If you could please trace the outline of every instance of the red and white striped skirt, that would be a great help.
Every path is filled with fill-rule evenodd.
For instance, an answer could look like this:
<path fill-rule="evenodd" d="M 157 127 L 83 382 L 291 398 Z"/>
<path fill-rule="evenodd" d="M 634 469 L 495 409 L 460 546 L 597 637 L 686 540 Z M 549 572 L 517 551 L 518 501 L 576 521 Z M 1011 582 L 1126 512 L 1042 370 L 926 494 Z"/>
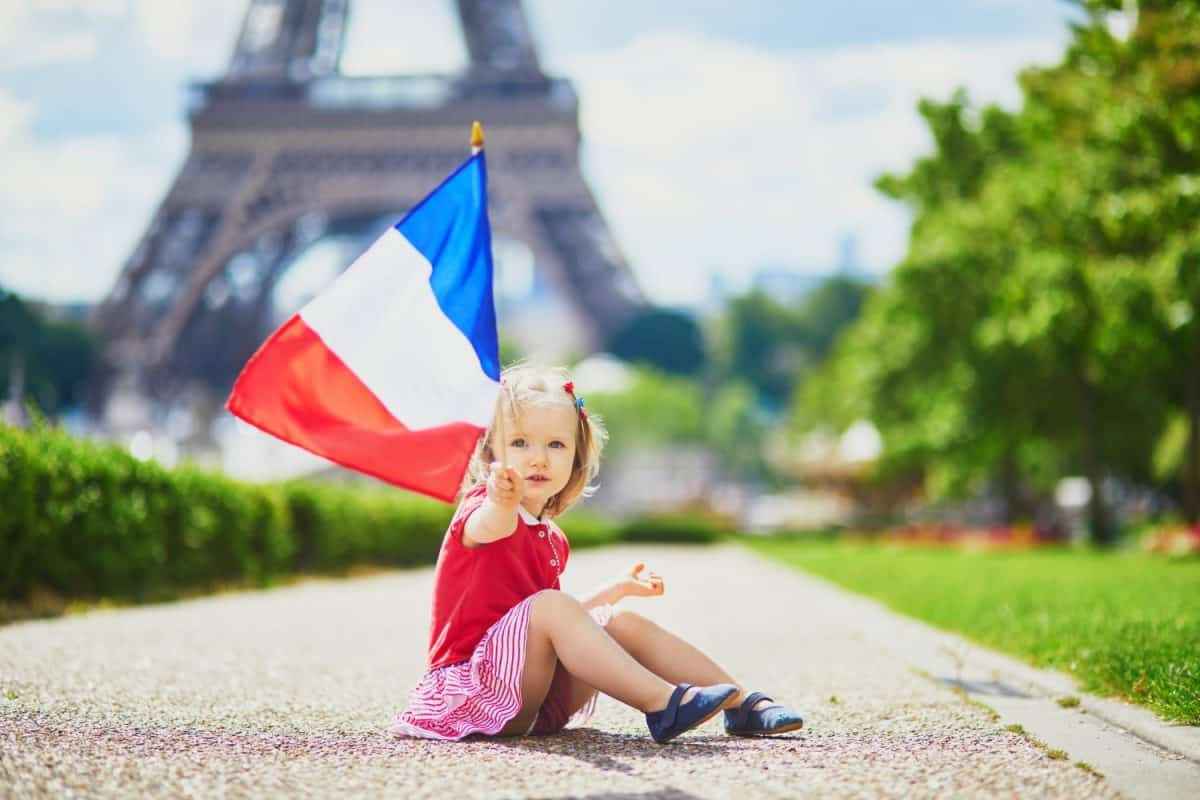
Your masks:
<path fill-rule="evenodd" d="M 427 672 L 410 693 L 408 707 L 390 721 L 389 731 L 392 735 L 457 740 L 472 734 L 494 735 L 519 713 L 521 706 L 521 686 L 531 602 L 531 596 L 512 608 L 486 631 L 468 660 L 436 668 Z M 596 695 L 574 714 L 570 714 L 570 677 L 559 662 L 545 701 L 528 733 L 534 734 L 549 733 L 585 724 L 595 712 Z M 593 620 L 603 627 L 612 619 L 613 609 L 609 604 L 588 610 Z"/>

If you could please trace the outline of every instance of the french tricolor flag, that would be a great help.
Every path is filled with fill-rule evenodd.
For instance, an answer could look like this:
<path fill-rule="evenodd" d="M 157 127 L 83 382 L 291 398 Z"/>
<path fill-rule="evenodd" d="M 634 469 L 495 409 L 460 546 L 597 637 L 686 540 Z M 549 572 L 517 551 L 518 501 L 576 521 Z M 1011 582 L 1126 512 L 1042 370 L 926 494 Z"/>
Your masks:
<path fill-rule="evenodd" d="M 499 388 L 499 356 L 493 293 L 491 239 L 486 206 L 486 165 L 482 150 L 471 157 L 352 264 L 332 284 L 269 337 L 243 369 L 226 404 L 233 414 L 270 434 L 344 466 L 448 502 L 454 500 L 475 445 L 494 414 Z"/>

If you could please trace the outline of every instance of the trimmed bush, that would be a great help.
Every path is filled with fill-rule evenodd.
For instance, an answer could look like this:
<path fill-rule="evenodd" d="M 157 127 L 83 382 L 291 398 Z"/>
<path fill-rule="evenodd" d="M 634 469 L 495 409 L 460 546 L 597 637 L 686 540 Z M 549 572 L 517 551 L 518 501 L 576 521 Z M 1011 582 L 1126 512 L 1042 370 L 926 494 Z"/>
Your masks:
<path fill-rule="evenodd" d="M 725 531 L 711 520 L 703 516 L 688 514 L 651 515 L 637 519 L 623 526 L 619 534 L 621 539 L 628 542 L 683 543 L 706 544 L 717 542 L 725 536 Z"/>
<path fill-rule="evenodd" d="M 190 467 L 168 470 L 155 463 L 137 461 L 122 448 L 74 438 L 61 430 L 41 428 L 26 431 L 0 426 L 0 600 L 24 603 L 35 590 L 47 590 L 63 598 L 153 599 L 230 582 L 264 586 L 292 572 L 336 573 L 354 565 L 414 566 L 434 563 L 454 507 L 380 486 L 352 487 L 296 482 L 252 486 Z M 562 524 L 576 550 L 620 541 L 702 543 L 717 541 L 724 534 L 710 520 L 695 516 L 654 516 L 617 527 L 597 513 L 577 509 L 563 517 Z"/>
<path fill-rule="evenodd" d="M 707 544 L 718 542 L 730 534 L 724 527 L 708 517 L 695 514 L 659 514 L 637 517 L 622 524 L 616 524 L 606 517 L 586 509 L 571 511 L 562 518 L 561 526 L 567 534 L 573 549 L 577 549 L 607 545 L 621 542 Z"/>
<path fill-rule="evenodd" d="M 25 431 L 0 426 L 0 599 L 22 601 L 37 587 L 64 597 L 105 597 L 142 600 L 184 589 L 209 588 L 227 580 L 263 586 L 292 571 L 337 571 L 358 563 L 412 565 L 433 562 L 452 511 L 449 506 L 383 489 L 353 489 L 297 483 L 262 486 L 243 484 L 189 467 L 169 471 L 154 463 L 138 461 L 119 447 L 76 439 L 62 431 L 43 428 Z"/>
<path fill-rule="evenodd" d="M 620 530 L 613 523 L 603 516 L 584 508 L 568 511 L 561 519 L 556 521 L 567 535 L 572 551 L 612 544 L 618 541 Z"/>
<path fill-rule="evenodd" d="M 296 567 L 302 570 L 324 572 L 340 570 L 353 565 L 367 563 L 383 565 L 408 566 L 433 563 L 453 511 L 451 506 L 401 493 L 383 486 L 350 489 L 332 486 L 292 482 L 281 487 L 289 513 L 297 550 Z"/>

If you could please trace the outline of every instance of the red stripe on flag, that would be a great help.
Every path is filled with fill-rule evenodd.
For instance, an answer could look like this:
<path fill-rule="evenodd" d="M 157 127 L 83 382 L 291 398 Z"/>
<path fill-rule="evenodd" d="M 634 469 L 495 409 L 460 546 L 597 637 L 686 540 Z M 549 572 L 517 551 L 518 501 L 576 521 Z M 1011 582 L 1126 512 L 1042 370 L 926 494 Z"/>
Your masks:
<path fill-rule="evenodd" d="M 248 362 L 234 386 L 226 406 L 232 413 L 268 433 L 344 466 L 451 503 L 454 499 L 482 428 L 464 422 L 420 430 L 407 429 L 297 315 L 275 332 Z"/>

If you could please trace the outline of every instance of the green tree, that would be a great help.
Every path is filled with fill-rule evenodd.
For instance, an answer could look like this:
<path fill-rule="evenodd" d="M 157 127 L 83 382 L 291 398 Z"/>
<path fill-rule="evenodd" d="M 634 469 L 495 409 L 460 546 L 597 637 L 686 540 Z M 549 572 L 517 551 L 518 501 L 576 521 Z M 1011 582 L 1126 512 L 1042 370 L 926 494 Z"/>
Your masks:
<path fill-rule="evenodd" d="M 601 416 L 609 432 L 607 456 L 612 457 L 633 449 L 689 444 L 706 446 L 718 457 L 723 473 L 748 480 L 761 480 L 770 478 L 762 447 L 771 425 L 761 412 L 755 390 L 749 384 L 736 382 L 722 384 L 711 394 L 704 391 L 699 380 L 673 376 L 648 368 L 636 370 L 632 385 L 622 392 L 593 392 L 586 397 L 587 407 Z"/>
<path fill-rule="evenodd" d="M 796 312 L 797 325 L 800 337 L 813 361 L 820 362 L 826 358 L 841 331 L 858 317 L 871 289 L 869 284 L 859 279 L 847 276 L 835 275 L 824 280 L 804 296 Z"/>
<path fill-rule="evenodd" d="M 587 408 L 600 414 L 609 432 L 608 454 L 615 455 L 631 447 L 705 441 L 704 400 L 697 381 L 664 374 L 648 368 L 636 369 L 632 385 L 623 392 L 591 392 L 586 397 Z"/>
<path fill-rule="evenodd" d="M 1023 73 L 1024 105 L 1018 113 L 972 109 L 961 92 L 944 105 L 924 100 L 920 107 L 936 142 L 933 154 L 916 162 L 908 174 L 880 179 L 880 189 L 910 206 L 914 214 L 909 254 L 796 403 L 802 424 L 839 416 L 833 405 L 845 396 L 874 419 L 884 436 L 887 465 L 924 470 L 934 491 L 963 492 L 985 480 L 1001 485 L 1015 502 L 1022 484 L 1045 490 L 1064 471 L 1084 470 L 1096 488 L 1110 475 L 1141 482 L 1153 479 L 1153 452 L 1173 412 L 1190 419 L 1184 485 L 1189 516 L 1200 501 L 1200 368 L 1196 213 L 1200 208 L 1197 149 L 1200 138 L 1200 24 L 1195 3 L 1143 2 L 1136 27 L 1125 41 L 1113 36 L 1104 16 L 1113 4 L 1088 2 L 1092 22 L 1077 27 L 1061 65 Z M 1112 528 L 1101 492 L 1095 490 L 1089 516 L 1096 540 L 1108 541 Z"/>
<path fill-rule="evenodd" d="M 63 322 L 49 322 L 32 306 L 16 295 L 0 290 L 0 396 L 7 397 L 15 367 L 24 373 L 25 394 L 46 414 L 53 415 L 68 407 L 82 402 L 87 380 L 98 349 L 96 342 L 82 325 Z"/>
<path fill-rule="evenodd" d="M 1039 144 L 1040 174 L 1024 175 L 1027 195 L 1017 212 L 1042 244 L 1053 249 L 1075 272 L 1067 286 L 1076 306 L 1075 336 L 1062 339 L 1082 354 L 1076 379 L 1085 433 L 1084 450 L 1090 476 L 1104 468 L 1140 479 L 1151 474 L 1152 445 L 1165 429 L 1169 406 L 1184 410 L 1192 431 L 1184 498 L 1186 511 L 1194 521 L 1200 496 L 1200 472 L 1196 430 L 1200 423 L 1200 387 L 1195 376 L 1200 365 L 1200 339 L 1191 320 L 1198 310 L 1195 283 L 1189 283 L 1189 266 L 1197 237 L 1195 221 L 1200 202 L 1194 177 L 1200 169 L 1200 99 L 1200 15 L 1195 2 L 1142 1 L 1136 23 L 1126 40 L 1115 37 L 1103 19 L 1114 3 L 1086 3 L 1095 14 L 1092 25 L 1080 27 L 1061 65 L 1025 75 L 1026 116 Z"/>
<path fill-rule="evenodd" d="M 827 421 L 842 429 L 857 417 L 870 417 L 880 429 L 886 445 L 883 474 L 924 471 L 933 496 L 962 494 L 983 481 L 995 481 L 1004 489 L 1012 516 L 1022 513 L 1020 474 L 1044 456 L 1044 448 L 1034 446 L 1039 393 L 1029 388 L 1045 381 L 1011 344 L 988 338 L 982 325 L 995 304 L 997 287 L 1014 255 L 1006 234 L 978 204 L 991 172 L 1020 156 L 1023 150 L 1013 116 L 993 107 L 976 116 L 961 91 L 944 104 L 924 100 L 919 107 L 935 141 L 935 153 L 917 162 L 907 176 L 883 176 L 878 184 L 883 192 L 906 203 L 915 214 L 909 254 L 837 348 L 836 353 L 797 397 L 796 416 L 803 427 Z M 1010 380 L 1019 364 L 1025 368 L 1026 385 Z"/>
<path fill-rule="evenodd" d="M 723 469 L 732 474 L 751 480 L 761 480 L 769 477 L 769 470 L 765 456 L 764 445 L 772 427 L 761 412 L 754 388 L 743 381 L 722 384 L 710 400 L 706 414 L 706 439 L 719 458 Z"/>
<path fill-rule="evenodd" d="M 719 381 L 744 381 L 754 387 L 759 396 L 769 406 L 778 407 L 788 398 L 801 372 L 811 362 L 811 356 L 802 340 L 799 323 L 792 309 L 757 290 L 731 299 L 720 323 L 717 374 Z"/>
<path fill-rule="evenodd" d="M 782 409 L 810 369 L 826 358 L 839 332 L 857 317 L 870 290 L 869 283 L 845 276 L 835 276 L 826 279 L 794 304 L 785 304 L 758 290 L 732 298 L 719 325 L 716 366 L 712 383 L 745 382 L 754 388 L 763 404 L 768 409 Z"/>
<path fill-rule="evenodd" d="M 1136 24 L 1127 40 L 1119 41 L 1096 28 L 1062 68 L 1074 67 L 1086 76 L 1090 100 L 1101 105 L 1087 109 L 1079 135 L 1091 150 L 1108 156 L 1101 162 L 1107 173 L 1107 191 L 1095 208 L 1101 255 L 1126 268 L 1126 283 L 1135 284 L 1139 293 L 1138 319 L 1154 319 L 1137 327 L 1145 339 L 1140 354 L 1124 353 L 1129 362 L 1144 360 L 1145 382 L 1142 392 L 1159 396 L 1172 407 L 1172 415 L 1187 420 L 1187 443 L 1179 477 L 1184 510 L 1191 521 L 1200 521 L 1200 231 L 1195 223 L 1200 216 L 1200 56 L 1200 8 L 1196 2 L 1141 1 Z M 1062 76 L 1053 72 L 1042 91 L 1058 99 Z M 1102 11 L 1114 5 L 1096 3 L 1093 7 Z"/>
<path fill-rule="evenodd" d="M 674 375 L 697 375 L 704 369 L 707 360 L 701 330 L 692 317 L 682 312 L 661 308 L 651 308 L 635 314 L 615 332 L 605 348 L 619 358 L 634 363 L 647 365 Z"/>

